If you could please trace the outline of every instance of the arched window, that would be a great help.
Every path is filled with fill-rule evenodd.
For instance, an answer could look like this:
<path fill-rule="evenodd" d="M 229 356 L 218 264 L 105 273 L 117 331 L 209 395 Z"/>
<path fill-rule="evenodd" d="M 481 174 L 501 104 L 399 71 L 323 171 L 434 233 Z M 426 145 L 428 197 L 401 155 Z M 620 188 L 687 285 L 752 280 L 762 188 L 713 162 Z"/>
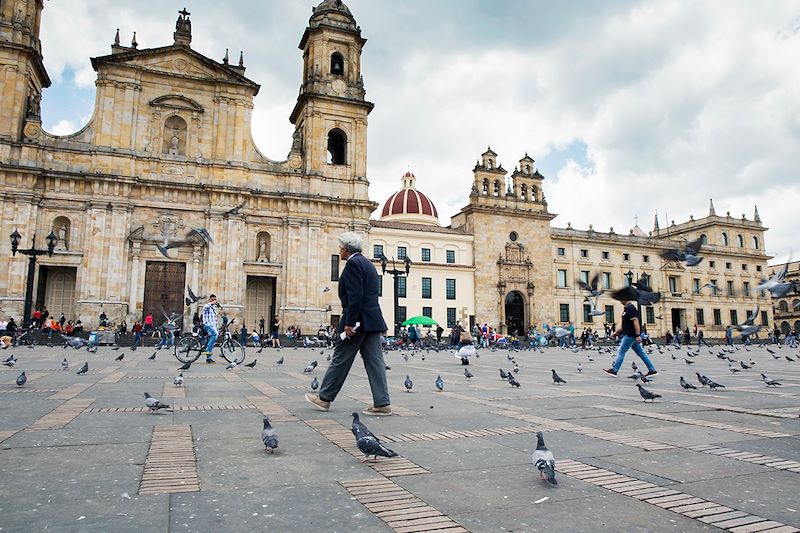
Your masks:
<path fill-rule="evenodd" d="M 330 61 L 330 71 L 331 75 L 344 76 L 344 59 L 342 55 L 338 52 L 334 52 L 331 56 Z"/>
<path fill-rule="evenodd" d="M 744 247 L 744 239 L 742 235 L 738 233 L 737 238 L 737 243 L 738 247 Z"/>
<path fill-rule="evenodd" d="M 796 299 L 792 301 L 792 305 L 791 309 L 794 311 L 800 310 L 800 300 Z"/>
<path fill-rule="evenodd" d="M 786 300 L 783 300 L 778 304 L 778 308 L 779 312 L 783 313 L 787 313 L 789 309 L 788 308 L 788 304 Z"/>
<path fill-rule="evenodd" d="M 491 160 L 487 160 L 487 167 L 488 169 L 492 169 L 492 160 L 490 159 Z"/>
<path fill-rule="evenodd" d="M 530 200 L 535 202 L 538 201 L 538 192 L 536 187 L 535 186 L 531 186 L 530 195 Z"/>
<path fill-rule="evenodd" d="M 754 236 L 752 238 L 752 247 L 755 249 L 759 249 L 759 242 L 758 237 Z"/>
<path fill-rule="evenodd" d="M 728 236 L 727 233 L 723 232 L 722 235 L 722 241 L 724 246 L 728 246 L 729 244 Z"/>
<path fill-rule="evenodd" d="M 650 281 L 650 275 L 649 275 L 645 273 L 641 275 L 639 282 L 641 284 L 648 287 L 651 287 Z"/>
<path fill-rule="evenodd" d="M 780 328 L 781 332 L 784 334 L 788 334 L 791 330 L 790 324 L 785 321 L 781 323 Z"/>
<path fill-rule="evenodd" d="M 708 243 L 707 235 L 705 234 L 701 234 L 700 236 L 700 240 L 703 245 L 707 245 Z"/>
<path fill-rule="evenodd" d="M 494 196 L 499 197 L 500 195 L 500 185 L 499 181 L 495 180 L 494 183 L 493 188 L 493 192 Z"/>
<path fill-rule="evenodd" d="M 163 143 L 163 153 L 173 155 L 185 155 L 186 151 L 187 124 L 184 119 L 176 115 L 167 118 L 164 124 Z"/>
<path fill-rule="evenodd" d="M 530 165 L 525 165 L 525 173 L 530 175 L 531 169 Z"/>
<path fill-rule="evenodd" d="M 271 237 L 269 233 L 264 231 L 258 233 L 256 240 L 256 249 L 255 260 L 261 262 L 269 262 L 271 255 Z"/>
<path fill-rule="evenodd" d="M 65 250 L 69 250 L 69 245 L 71 226 L 71 222 L 69 218 L 60 215 L 53 220 L 52 229 L 53 233 L 57 236 L 58 240 L 56 244 L 56 249 Z"/>
<path fill-rule="evenodd" d="M 347 138 L 345 133 L 337 128 L 330 131 L 328 135 L 328 142 L 327 146 L 328 150 L 328 163 L 335 165 L 346 165 L 346 160 Z"/>
<path fill-rule="evenodd" d="M 488 195 L 489 193 L 489 181 L 488 179 L 484 179 L 482 185 L 482 190 L 484 195 Z"/>
<path fill-rule="evenodd" d="M 525 201 L 527 201 L 528 197 L 528 190 L 527 185 L 523 184 L 522 184 L 520 189 L 521 193 L 521 199 Z"/>

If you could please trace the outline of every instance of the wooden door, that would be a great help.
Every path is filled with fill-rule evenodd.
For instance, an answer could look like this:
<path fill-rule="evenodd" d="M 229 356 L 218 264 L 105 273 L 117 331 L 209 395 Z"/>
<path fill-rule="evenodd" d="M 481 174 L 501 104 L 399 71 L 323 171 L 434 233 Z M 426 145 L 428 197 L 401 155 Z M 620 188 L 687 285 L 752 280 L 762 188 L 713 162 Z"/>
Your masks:
<path fill-rule="evenodd" d="M 146 267 L 144 291 L 143 314 L 140 321 L 149 313 L 153 313 L 154 325 L 159 325 L 165 321 L 165 314 L 175 313 L 180 314 L 184 313 L 184 300 L 186 267 L 185 263 L 148 261 Z M 175 321 L 181 331 L 183 323 L 183 316 Z"/>

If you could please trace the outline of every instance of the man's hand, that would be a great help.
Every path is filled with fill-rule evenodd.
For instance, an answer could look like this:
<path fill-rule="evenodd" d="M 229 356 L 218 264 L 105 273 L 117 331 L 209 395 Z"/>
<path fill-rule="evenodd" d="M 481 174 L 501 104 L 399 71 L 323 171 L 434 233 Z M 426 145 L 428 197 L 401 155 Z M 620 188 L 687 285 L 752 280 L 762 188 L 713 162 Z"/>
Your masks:
<path fill-rule="evenodd" d="M 345 335 L 349 338 L 354 336 L 355 335 L 355 331 L 353 327 L 352 326 L 346 325 L 344 331 Z"/>

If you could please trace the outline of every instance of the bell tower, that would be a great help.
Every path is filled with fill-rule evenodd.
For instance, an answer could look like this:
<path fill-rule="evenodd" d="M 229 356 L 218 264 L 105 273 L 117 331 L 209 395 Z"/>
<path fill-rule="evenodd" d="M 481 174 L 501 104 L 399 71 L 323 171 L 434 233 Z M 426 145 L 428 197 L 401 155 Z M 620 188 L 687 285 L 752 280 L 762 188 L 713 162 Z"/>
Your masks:
<path fill-rule="evenodd" d="M 43 89 L 49 87 L 51 83 L 42 61 L 41 44 L 39 37 L 43 0 L 10 0 L 0 2 L 0 101 L 0 138 L 13 142 L 19 142 L 24 136 L 37 137 L 41 127 L 40 105 Z"/>
<path fill-rule="evenodd" d="M 363 181 L 363 187 L 353 187 L 353 195 L 359 199 L 367 199 L 366 160 L 367 117 L 374 105 L 366 100 L 360 65 L 361 53 L 366 40 L 361 35 L 361 31 L 348 7 L 340 0 L 324 0 L 315 8 L 298 47 L 303 50 L 303 80 L 298 99 L 289 120 L 295 125 L 295 149 L 301 150 L 303 172 L 307 175 L 317 175 L 343 180 Z"/>

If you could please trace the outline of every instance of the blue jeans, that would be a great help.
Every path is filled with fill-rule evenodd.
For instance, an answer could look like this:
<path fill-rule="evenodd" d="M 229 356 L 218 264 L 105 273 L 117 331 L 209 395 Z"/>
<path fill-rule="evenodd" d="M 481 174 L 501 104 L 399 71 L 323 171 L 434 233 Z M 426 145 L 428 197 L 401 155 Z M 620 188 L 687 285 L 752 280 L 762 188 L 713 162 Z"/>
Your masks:
<path fill-rule="evenodd" d="M 209 337 L 206 346 L 206 356 L 210 357 L 213 350 L 214 345 L 218 337 L 218 331 L 210 326 L 204 325 L 204 330 Z"/>
<path fill-rule="evenodd" d="M 141 344 L 142 337 L 142 333 L 141 332 L 137 332 L 136 334 L 135 332 L 133 346 L 137 346 L 140 344 Z"/>
<path fill-rule="evenodd" d="M 631 348 L 644 363 L 649 371 L 655 370 L 654 366 L 644 350 L 643 349 L 641 344 L 637 342 L 635 337 L 623 335 L 618 349 L 618 354 L 612 365 L 612 369 L 616 372 L 618 372 L 624 360 L 626 352 Z"/>
<path fill-rule="evenodd" d="M 168 348 L 172 346 L 174 342 L 174 334 L 170 332 L 165 332 L 161 339 L 156 347 L 159 348 L 163 346 Z"/>

